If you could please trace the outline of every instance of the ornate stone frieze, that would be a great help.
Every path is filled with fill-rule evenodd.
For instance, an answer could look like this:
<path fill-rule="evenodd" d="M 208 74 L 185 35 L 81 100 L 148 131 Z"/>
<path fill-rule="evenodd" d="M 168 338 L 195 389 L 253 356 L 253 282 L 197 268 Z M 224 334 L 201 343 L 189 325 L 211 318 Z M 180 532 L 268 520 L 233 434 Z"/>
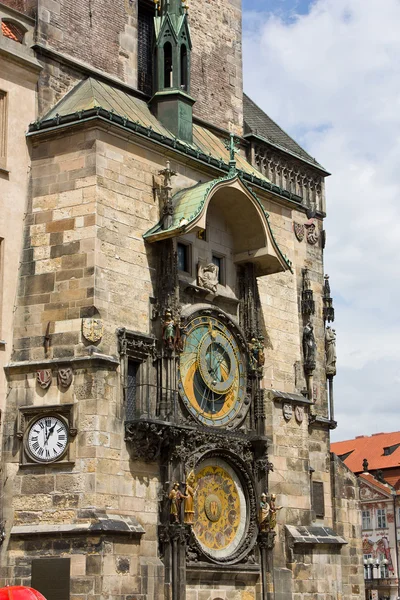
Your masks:
<path fill-rule="evenodd" d="M 292 160 L 285 154 L 285 157 L 269 148 L 260 144 L 255 146 L 255 166 L 273 183 L 277 185 L 281 188 L 302 198 L 305 205 L 313 208 L 319 211 L 323 210 L 324 182 L 323 177 L 298 161 Z"/>
<path fill-rule="evenodd" d="M 128 330 L 124 328 L 119 328 L 117 332 L 119 347 L 119 353 L 122 355 L 128 355 L 129 357 L 141 362 L 145 360 L 150 356 L 155 359 L 156 357 L 156 341 L 154 337 L 137 332 Z"/>

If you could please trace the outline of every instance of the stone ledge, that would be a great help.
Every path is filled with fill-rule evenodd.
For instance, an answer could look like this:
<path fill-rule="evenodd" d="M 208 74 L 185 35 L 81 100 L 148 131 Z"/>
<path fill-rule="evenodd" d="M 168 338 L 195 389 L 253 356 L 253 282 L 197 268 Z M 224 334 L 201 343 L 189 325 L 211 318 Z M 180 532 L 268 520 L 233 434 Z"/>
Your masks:
<path fill-rule="evenodd" d="M 313 414 L 309 414 L 309 425 L 319 425 L 325 428 L 332 429 L 330 430 L 336 429 L 337 425 L 336 421 L 329 418 L 318 415 Z"/>
<path fill-rule="evenodd" d="M 287 533 L 290 537 L 293 545 L 332 545 L 341 546 L 348 543 L 345 539 L 335 533 L 331 528 L 322 526 L 309 526 L 307 527 L 303 526 L 295 527 L 297 526 L 286 525 L 285 528 Z"/>
<path fill-rule="evenodd" d="M 112 356 L 98 353 L 94 353 L 90 355 L 58 359 L 48 359 L 29 361 L 9 362 L 4 368 L 6 372 L 19 371 L 30 371 L 44 368 L 48 368 L 64 366 L 68 364 L 75 369 L 90 367 L 102 366 L 106 368 L 111 366 L 115 368 L 119 366 L 120 362 L 118 359 Z"/>
<path fill-rule="evenodd" d="M 187 581 L 191 583 L 227 582 L 231 583 L 237 580 L 251 584 L 257 583 L 261 574 L 261 566 L 257 564 L 218 565 L 203 562 L 196 564 L 191 563 L 187 565 Z"/>
<path fill-rule="evenodd" d="M 88 517 L 94 517 L 90 520 L 79 523 L 46 524 L 28 525 L 13 526 L 11 530 L 11 537 L 17 537 L 21 538 L 36 536 L 56 536 L 90 535 L 123 535 L 133 537 L 141 537 L 146 531 L 134 517 L 117 515 L 98 514 L 94 511 L 88 511 Z"/>
<path fill-rule="evenodd" d="M 276 401 L 287 402 L 291 402 L 295 404 L 306 405 L 312 405 L 315 403 L 304 396 L 300 394 L 283 392 L 273 389 L 267 390 L 268 394 L 272 400 Z"/>

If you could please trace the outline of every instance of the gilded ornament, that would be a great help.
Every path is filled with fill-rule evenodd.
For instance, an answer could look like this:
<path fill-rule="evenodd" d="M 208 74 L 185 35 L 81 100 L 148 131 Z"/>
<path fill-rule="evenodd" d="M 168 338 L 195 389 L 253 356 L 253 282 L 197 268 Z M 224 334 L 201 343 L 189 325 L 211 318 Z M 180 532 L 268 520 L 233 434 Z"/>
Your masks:
<path fill-rule="evenodd" d="M 99 318 L 86 318 L 82 320 L 82 333 L 85 339 L 90 342 L 94 343 L 99 341 L 103 338 L 104 328 L 103 321 Z"/>
<path fill-rule="evenodd" d="M 36 373 L 36 378 L 37 382 L 42 389 L 46 389 L 50 387 L 52 380 L 52 371 L 49 369 L 45 369 L 43 370 L 38 370 Z"/>
<path fill-rule="evenodd" d="M 221 502 L 217 495 L 211 494 L 206 497 L 204 505 L 204 509 L 207 517 L 211 522 L 217 522 L 221 516 L 222 508 Z"/>

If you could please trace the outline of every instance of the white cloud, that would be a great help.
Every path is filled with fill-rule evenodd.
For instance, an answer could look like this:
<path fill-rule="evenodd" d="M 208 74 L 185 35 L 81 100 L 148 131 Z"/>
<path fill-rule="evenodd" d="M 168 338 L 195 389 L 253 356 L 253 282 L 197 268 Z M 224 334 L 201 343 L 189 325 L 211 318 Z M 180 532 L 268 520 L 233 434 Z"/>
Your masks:
<path fill-rule="evenodd" d="M 397 392 L 400 378 L 400 311 L 398 307 L 400 295 L 400 42 L 396 24 L 400 22 L 400 0 L 316 0 L 308 13 L 286 22 L 271 14 L 245 14 L 244 49 L 245 90 L 255 101 L 333 174 L 327 181 L 327 247 L 325 253 L 326 271 L 330 273 L 332 290 L 336 299 L 336 326 L 338 334 L 338 374 L 335 380 L 336 412 L 340 425 L 333 438 L 340 439 L 383 430 L 390 431 L 399 429 Z"/>

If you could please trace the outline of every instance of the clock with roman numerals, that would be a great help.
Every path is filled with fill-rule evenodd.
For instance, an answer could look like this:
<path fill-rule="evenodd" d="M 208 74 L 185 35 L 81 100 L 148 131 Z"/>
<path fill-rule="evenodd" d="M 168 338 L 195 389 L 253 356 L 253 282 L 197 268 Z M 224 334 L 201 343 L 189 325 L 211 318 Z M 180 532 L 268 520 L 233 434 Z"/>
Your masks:
<path fill-rule="evenodd" d="M 27 433 L 25 447 L 27 452 L 32 460 L 36 462 L 46 463 L 50 463 L 61 459 L 67 450 L 69 439 L 68 425 L 58 416 L 48 414 L 33 421 L 30 425 Z"/>

